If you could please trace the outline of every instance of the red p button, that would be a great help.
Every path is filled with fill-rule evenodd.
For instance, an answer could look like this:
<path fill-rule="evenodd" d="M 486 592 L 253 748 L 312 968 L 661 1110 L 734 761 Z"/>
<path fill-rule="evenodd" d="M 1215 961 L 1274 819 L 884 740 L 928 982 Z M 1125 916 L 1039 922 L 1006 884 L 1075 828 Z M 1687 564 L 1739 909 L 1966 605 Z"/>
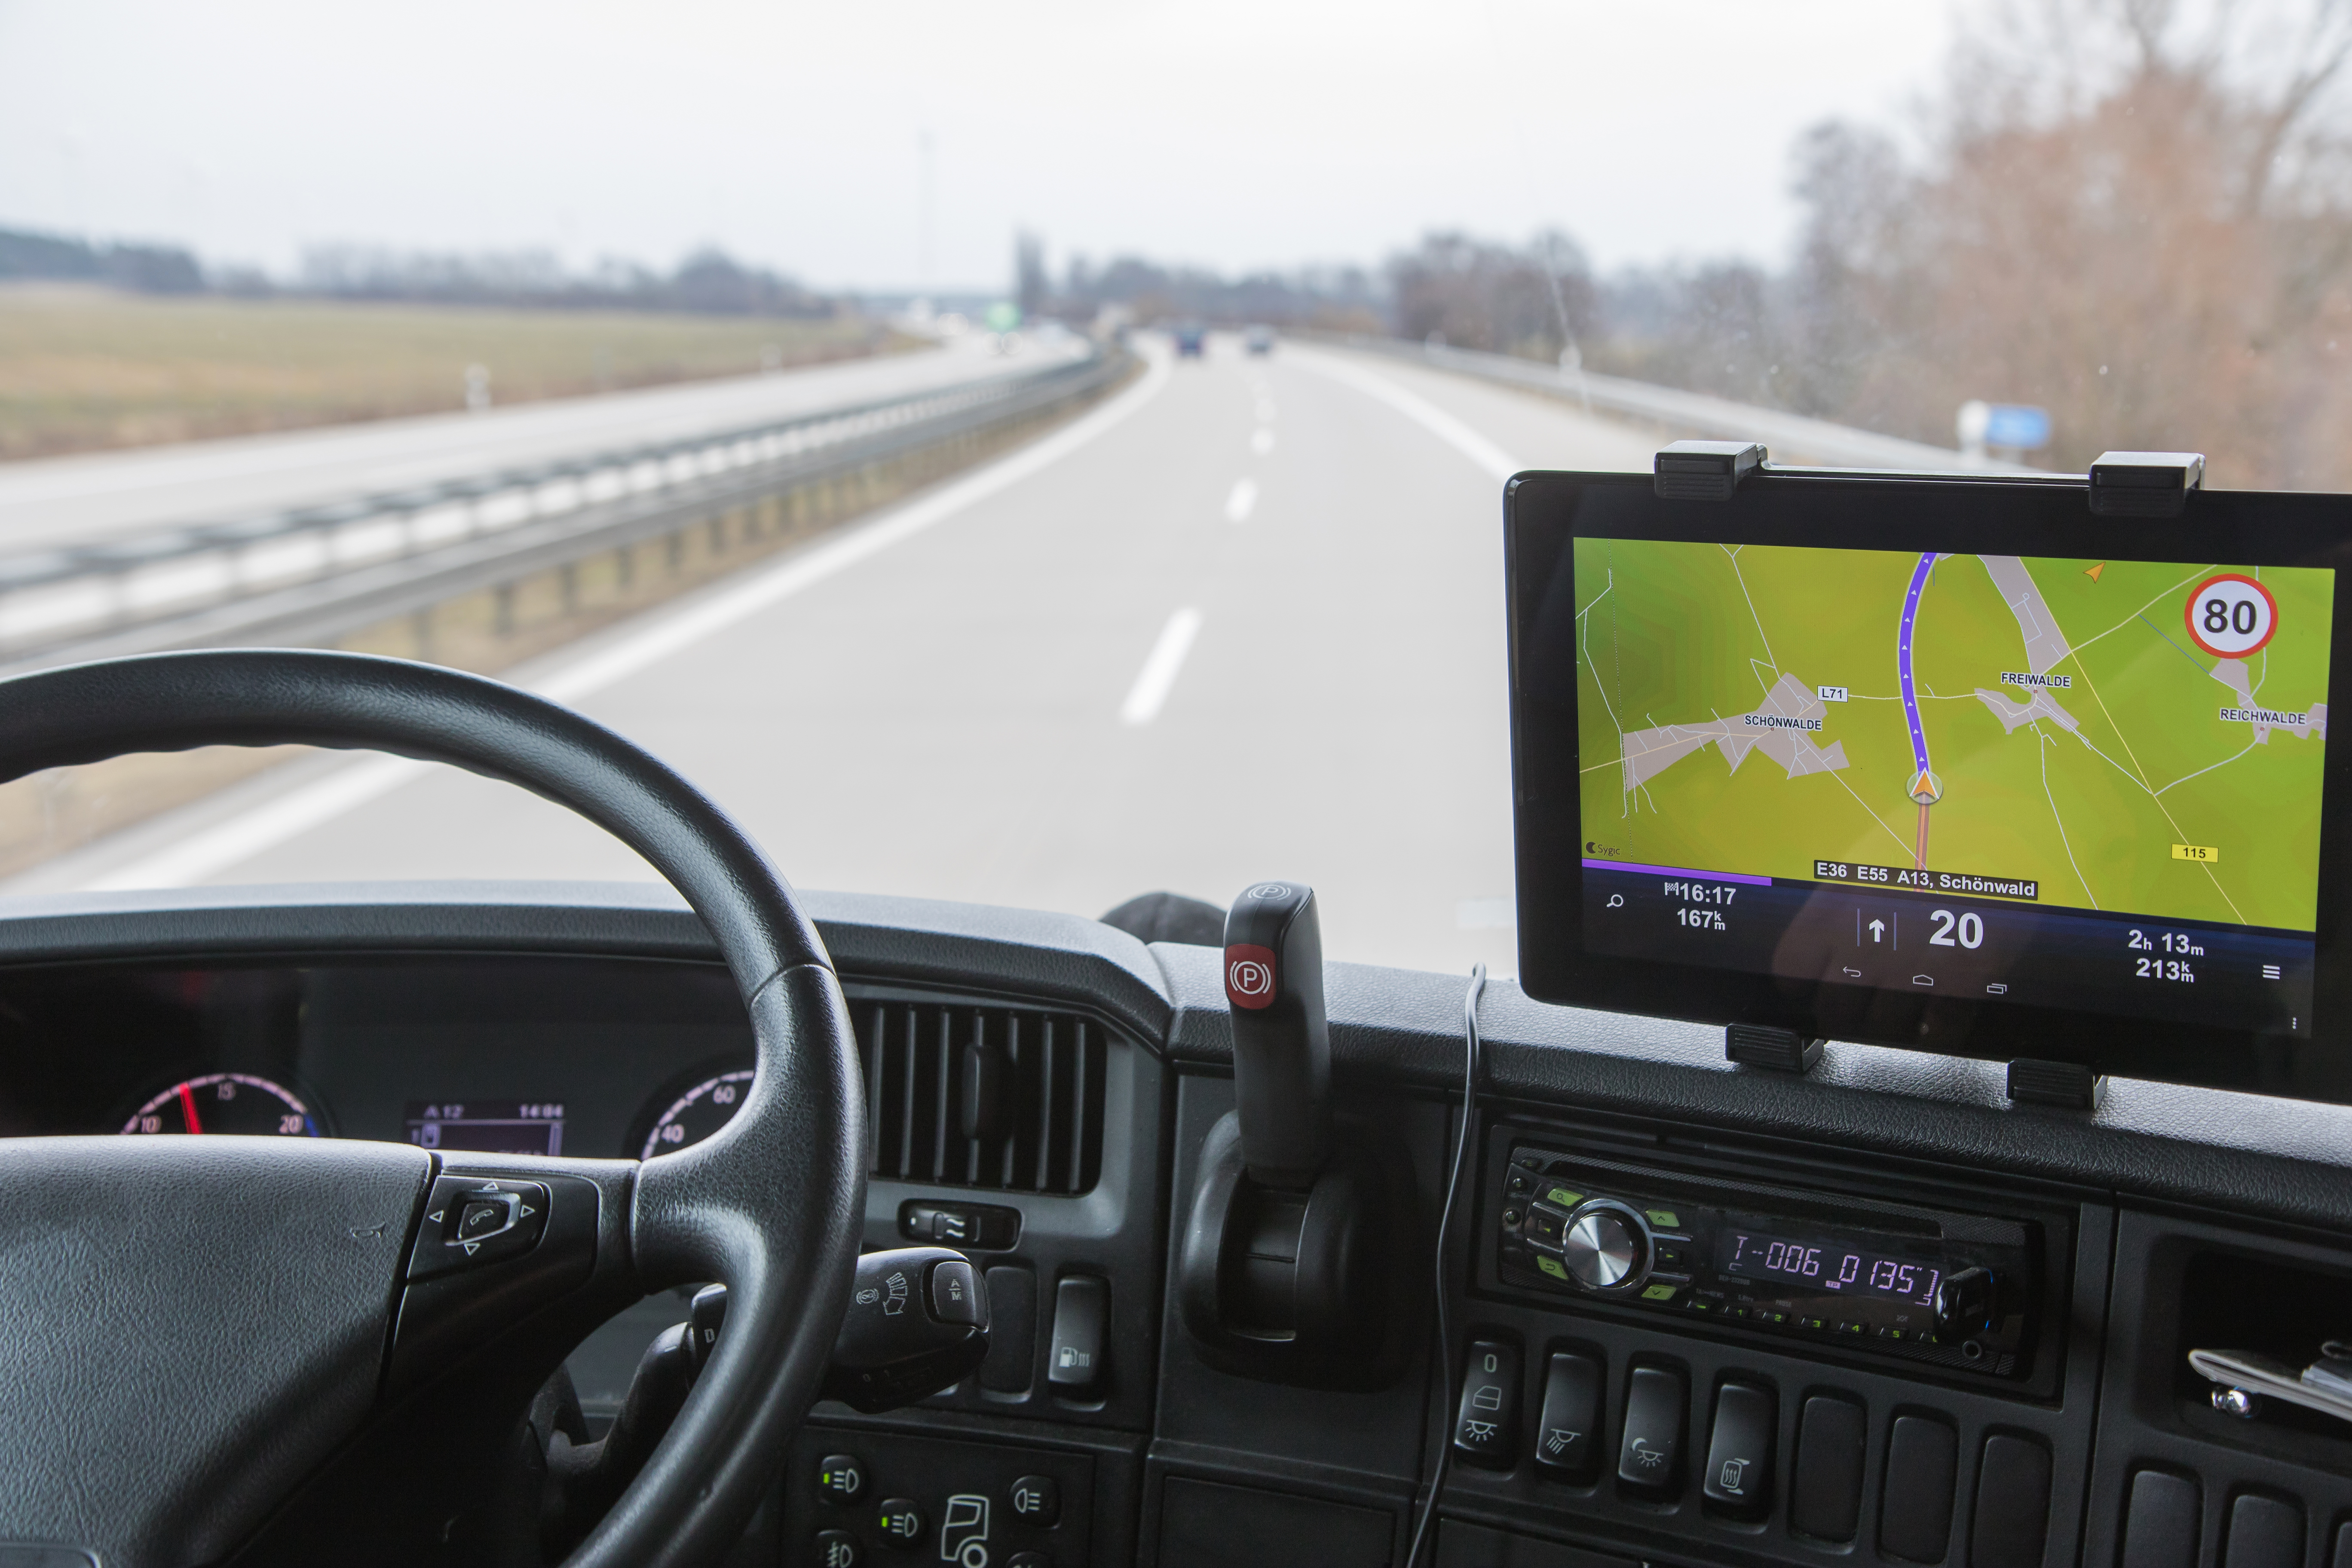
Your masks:
<path fill-rule="evenodd" d="M 1256 944 L 1238 943 L 1228 945 L 1224 952 L 1224 984 L 1230 1005 L 1256 1011 L 1269 1006 L 1274 999 L 1276 984 L 1276 955 L 1273 950 Z"/>

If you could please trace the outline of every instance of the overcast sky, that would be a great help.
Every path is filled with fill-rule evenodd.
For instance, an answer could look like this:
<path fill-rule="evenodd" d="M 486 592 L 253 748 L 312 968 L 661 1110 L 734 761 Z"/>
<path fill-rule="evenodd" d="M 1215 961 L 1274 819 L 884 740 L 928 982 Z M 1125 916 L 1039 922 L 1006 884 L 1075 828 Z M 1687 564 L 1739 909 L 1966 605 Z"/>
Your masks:
<path fill-rule="evenodd" d="M 608 255 L 666 264 L 706 242 L 831 288 L 1003 287 L 1017 227 L 1044 236 L 1052 259 L 1129 252 L 1232 269 L 1377 258 L 1433 226 L 1516 238 L 1556 224 L 1605 265 L 1734 253 L 1777 260 L 1790 233 L 1787 149 L 1802 126 L 1832 113 L 1898 124 L 1937 79 L 1949 21 L 1943 0 L 849 0 L 825 6 L 725 0 L 0 0 L 0 226 L 187 242 L 206 257 L 289 268 L 310 244 L 352 242 L 441 250 L 550 248 L 575 266 Z M 935 244 L 925 268 L 921 142 L 933 145 Z"/>

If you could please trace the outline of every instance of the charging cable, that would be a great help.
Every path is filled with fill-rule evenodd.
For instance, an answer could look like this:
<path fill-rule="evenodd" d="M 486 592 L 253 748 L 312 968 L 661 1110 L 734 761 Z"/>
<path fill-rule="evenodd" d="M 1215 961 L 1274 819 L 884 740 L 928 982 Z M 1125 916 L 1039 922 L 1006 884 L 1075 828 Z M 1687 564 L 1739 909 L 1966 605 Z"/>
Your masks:
<path fill-rule="evenodd" d="M 1474 965 L 1464 1004 L 1465 1062 L 1463 1117 L 1438 1231 L 1434 1275 L 1441 1380 L 1445 1392 L 1444 1409 L 1448 1425 L 1429 1492 L 1423 1502 L 1404 1568 L 1418 1568 L 1452 1458 L 1451 1426 L 1458 1396 L 1453 1370 L 1447 1263 L 1465 1172 L 1471 1162 L 1473 1142 L 1470 1138 L 1481 1071 L 1481 1044 L 1477 1010 L 1487 979 L 1484 963 Z"/>

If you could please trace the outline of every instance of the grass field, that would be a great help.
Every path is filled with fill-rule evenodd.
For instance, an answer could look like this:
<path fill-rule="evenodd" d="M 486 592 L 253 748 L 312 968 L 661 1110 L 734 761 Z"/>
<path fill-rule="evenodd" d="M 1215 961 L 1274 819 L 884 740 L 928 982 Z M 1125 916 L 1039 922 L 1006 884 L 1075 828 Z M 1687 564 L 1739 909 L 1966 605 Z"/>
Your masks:
<path fill-rule="evenodd" d="M 488 368 L 493 402 L 501 405 L 728 375 L 906 347 L 879 324 L 857 319 L 814 321 L 594 311 L 549 311 L 302 300 L 142 297 L 77 286 L 0 287 L 0 458 L 20 458 L 455 410 L 464 407 L 467 365 Z"/>

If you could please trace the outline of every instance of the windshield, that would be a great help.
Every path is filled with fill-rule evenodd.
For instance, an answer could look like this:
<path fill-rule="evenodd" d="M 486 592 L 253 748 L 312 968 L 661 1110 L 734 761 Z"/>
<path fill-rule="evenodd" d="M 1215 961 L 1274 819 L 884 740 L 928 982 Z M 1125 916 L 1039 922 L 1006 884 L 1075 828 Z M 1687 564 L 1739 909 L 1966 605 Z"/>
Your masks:
<path fill-rule="evenodd" d="M 573 704 L 659 753 L 746 824 L 798 886 L 1099 913 L 1163 889 L 1216 905 L 1269 876 L 1315 885 L 1332 957 L 1434 968 L 1517 967 L 1498 495 L 1518 468 L 1643 469 L 1667 439 L 1756 436 L 1783 461 L 2078 470 L 2107 448 L 2203 451 L 2210 486 L 2341 489 L 2352 479 L 2352 194 L 2344 80 L 2352 8 L 2329 0 L 1730 4 L 998 5 L 337 7 L 111 0 L 0 8 L 0 672 L 167 647 L 268 644 L 386 653 L 488 672 Z M 13 897 L 94 889 L 409 878 L 646 879 L 649 868 L 601 831 L 507 786 L 394 760 L 224 750 L 52 771 L 0 788 L 0 889 Z"/>

